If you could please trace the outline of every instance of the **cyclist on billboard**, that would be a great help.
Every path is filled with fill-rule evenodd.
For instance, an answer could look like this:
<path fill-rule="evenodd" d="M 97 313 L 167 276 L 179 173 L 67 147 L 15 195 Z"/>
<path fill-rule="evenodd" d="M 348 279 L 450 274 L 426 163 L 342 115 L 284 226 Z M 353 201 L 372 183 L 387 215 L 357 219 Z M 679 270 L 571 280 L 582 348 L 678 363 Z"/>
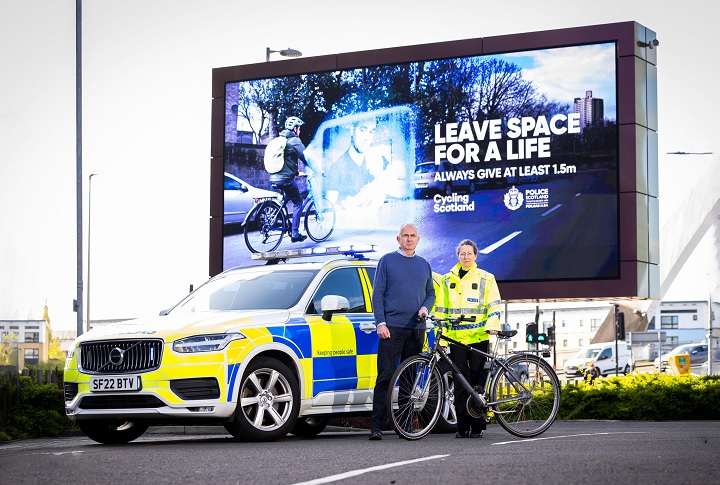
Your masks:
<path fill-rule="evenodd" d="M 291 116 L 285 121 L 285 129 L 278 134 L 288 139 L 284 152 L 284 164 L 282 169 L 278 172 L 270 175 L 270 182 L 282 190 L 286 196 L 293 204 L 292 225 L 291 242 L 303 242 L 308 237 L 299 233 L 299 224 L 303 199 L 295 179 L 299 174 L 299 161 L 309 165 L 314 172 L 325 176 L 324 172 L 320 169 L 316 169 L 313 163 L 306 160 L 304 153 L 305 147 L 299 137 L 301 128 L 304 123 L 299 117 Z"/>

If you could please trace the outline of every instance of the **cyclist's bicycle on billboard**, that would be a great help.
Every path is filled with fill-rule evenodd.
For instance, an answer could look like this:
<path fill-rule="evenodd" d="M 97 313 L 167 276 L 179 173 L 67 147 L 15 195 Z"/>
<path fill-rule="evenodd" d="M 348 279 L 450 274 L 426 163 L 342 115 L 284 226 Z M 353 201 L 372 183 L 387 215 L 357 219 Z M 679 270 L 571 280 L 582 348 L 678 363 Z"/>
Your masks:
<path fill-rule="evenodd" d="M 245 243 L 250 251 L 254 253 L 274 251 L 281 243 L 285 235 L 291 235 L 292 217 L 287 208 L 289 200 L 279 184 L 272 184 L 272 188 L 281 192 L 283 198 L 279 201 L 271 197 L 256 198 L 254 204 L 243 222 Z M 309 238 L 317 243 L 325 240 L 332 234 L 336 220 L 335 210 L 333 204 L 323 196 L 313 197 L 313 190 L 301 192 L 303 199 L 301 214 L 302 225 Z M 312 177 L 308 181 L 309 185 Z"/>

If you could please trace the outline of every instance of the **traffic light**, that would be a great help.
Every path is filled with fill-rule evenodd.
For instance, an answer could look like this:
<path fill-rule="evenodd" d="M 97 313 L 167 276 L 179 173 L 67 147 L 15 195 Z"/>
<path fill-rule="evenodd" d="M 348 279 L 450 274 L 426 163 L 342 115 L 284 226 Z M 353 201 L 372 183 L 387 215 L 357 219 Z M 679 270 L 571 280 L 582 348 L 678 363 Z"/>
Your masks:
<path fill-rule="evenodd" d="M 624 313 L 620 312 L 617 313 L 616 332 L 616 336 L 617 340 L 624 340 L 625 338 L 625 330 Z"/>
<path fill-rule="evenodd" d="M 555 328 L 556 327 L 552 326 L 547 328 L 546 333 L 547 333 L 547 337 L 546 344 L 552 346 L 555 344 Z"/>
<path fill-rule="evenodd" d="M 536 335 L 536 340 L 538 344 L 546 344 L 547 346 L 547 335 L 544 333 L 540 333 Z"/>
<path fill-rule="evenodd" d="M 526 325 L 526 342 L 529 343 L 537 343 L 538 332 L 538 328 L 537 324 L 534 323 L 530 323 Z"/>

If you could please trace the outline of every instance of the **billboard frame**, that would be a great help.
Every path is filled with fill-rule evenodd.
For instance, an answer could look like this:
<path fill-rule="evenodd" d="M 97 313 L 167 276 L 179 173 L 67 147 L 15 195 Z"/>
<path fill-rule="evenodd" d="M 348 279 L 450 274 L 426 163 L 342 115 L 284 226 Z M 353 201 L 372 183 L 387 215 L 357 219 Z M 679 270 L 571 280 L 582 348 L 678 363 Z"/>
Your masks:
<path fill-rule="evenodd" d="M 620 278 L 606 279 L 499 282 L 503 300 L 510 302 L 535 301 L 579 301 L 601 299 L 641 299 L 658 298 L 660 290 L 659 252 L 657 64 L 657 50 L 651 42 L 657 38 L 655 32 L 633 21 L 443 42 L 327 55 L 274 62 L 216 68 L 212 72 L 212 86 L 209 275 L 215 275 L 223 270 L 223 185 L 225 117 L 225 86 L 227 82 L 374 66 L 378 65 L 467 56 L 474 56 L 607 42 L 617 42 L 617 102 L 619 193 L 619 252 Z"/>

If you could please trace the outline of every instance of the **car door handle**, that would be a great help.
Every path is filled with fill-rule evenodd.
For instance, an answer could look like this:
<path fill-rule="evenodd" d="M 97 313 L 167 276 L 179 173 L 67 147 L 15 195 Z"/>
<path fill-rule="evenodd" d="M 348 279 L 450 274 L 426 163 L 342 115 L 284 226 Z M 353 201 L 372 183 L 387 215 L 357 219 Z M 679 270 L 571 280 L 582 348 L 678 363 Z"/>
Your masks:
<path fill-rule="evenodd" d="M 359 325 L 359 329 L 367 334 L 369 334 L 376 330 L 376 328 L 377 328 L 375 324 L 371 322 L 361 322 Z"/>

